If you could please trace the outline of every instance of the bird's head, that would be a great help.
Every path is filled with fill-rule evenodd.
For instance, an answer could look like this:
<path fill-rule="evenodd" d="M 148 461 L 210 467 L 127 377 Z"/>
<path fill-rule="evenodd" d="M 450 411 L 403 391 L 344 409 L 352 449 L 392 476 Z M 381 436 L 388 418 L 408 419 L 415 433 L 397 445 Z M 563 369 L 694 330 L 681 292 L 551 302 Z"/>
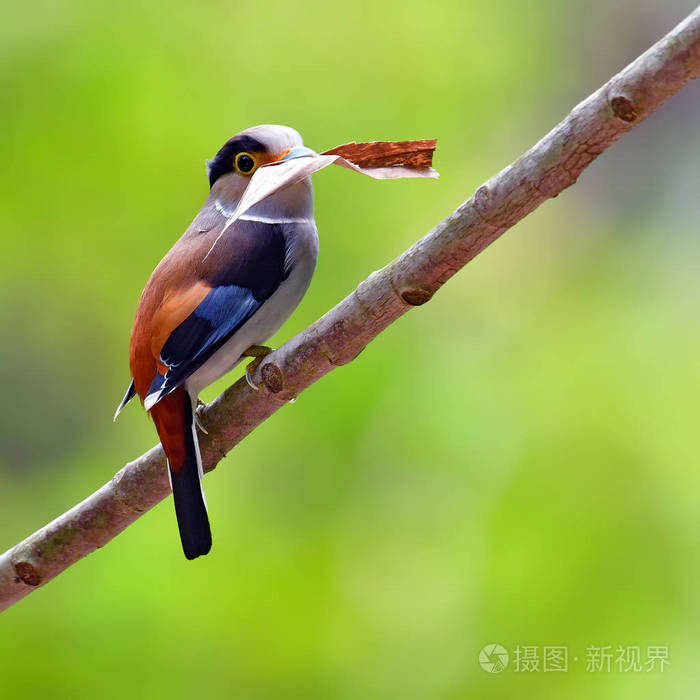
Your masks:
<path fill-rule="evenodd" d="M 261 125 L 246 129 L 230 138 L 208 164 L 208 174 L 211 188 L 216 187 L 226 193 L 228 199 L 238 199 L 246 188 L 252 175 L 263 165 L 307 155 L 315 155 L 314 151 L 305 147 L 301 136 L 294 128 L 278 125 Z"/>

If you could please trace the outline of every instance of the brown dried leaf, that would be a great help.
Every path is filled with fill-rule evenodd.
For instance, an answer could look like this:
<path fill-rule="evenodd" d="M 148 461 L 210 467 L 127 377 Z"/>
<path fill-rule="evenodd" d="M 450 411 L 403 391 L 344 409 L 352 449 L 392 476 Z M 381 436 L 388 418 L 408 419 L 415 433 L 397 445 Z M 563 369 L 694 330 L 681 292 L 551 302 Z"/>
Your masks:
<path fill-rule="evenodd" d="M 400 141 L 353 142 L 347 143 L 325 151 L 322 155 L 339 155 L 362 168 L 368 168 L 401 166 L 418 169 L 429 169 L 432 165 L 433 153 L 436 147 L 437 139 L 426 139 L 422 140 Z"/>

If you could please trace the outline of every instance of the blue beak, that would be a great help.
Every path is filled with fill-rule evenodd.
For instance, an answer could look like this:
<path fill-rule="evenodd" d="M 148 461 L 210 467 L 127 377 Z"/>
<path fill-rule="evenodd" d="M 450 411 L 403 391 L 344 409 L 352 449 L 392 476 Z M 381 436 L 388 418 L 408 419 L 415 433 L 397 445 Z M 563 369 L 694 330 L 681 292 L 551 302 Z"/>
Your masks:
<path fill-rule="evenodd" d="M 304 146 L 291 149 L 289 153 L 279 160 L 281 161 L 279 162 L 307 156 L 315 156 L 318 154 L 311 149 Z"/>

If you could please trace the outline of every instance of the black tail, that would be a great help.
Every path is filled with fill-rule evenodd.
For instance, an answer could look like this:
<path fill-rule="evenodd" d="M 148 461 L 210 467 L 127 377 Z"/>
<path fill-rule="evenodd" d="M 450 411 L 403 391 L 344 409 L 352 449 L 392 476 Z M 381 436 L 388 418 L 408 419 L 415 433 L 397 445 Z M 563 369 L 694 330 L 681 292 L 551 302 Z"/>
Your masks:
<path fill-rule="evenodd" d="M 212 543 L 211 532 L 200 477 L 200 459 L 191 401 L 187 392 L 183 392 L 185 404 L 185 431 L 186 459 L 184 467 L 176 472 L 170 468 L 170 476 L 177 519 L 183 550 L 188 560 L 209 553 Z"/>

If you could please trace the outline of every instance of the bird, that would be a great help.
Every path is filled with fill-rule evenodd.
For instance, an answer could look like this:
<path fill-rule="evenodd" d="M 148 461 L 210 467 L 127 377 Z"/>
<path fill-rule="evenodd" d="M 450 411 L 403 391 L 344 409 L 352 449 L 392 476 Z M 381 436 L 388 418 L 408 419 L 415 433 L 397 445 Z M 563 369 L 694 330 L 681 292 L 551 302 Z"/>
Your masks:
<path fill-rule="evenodd" d="M 228 139 L 208 165 L 209 195 L 194 220 L 154 270 L 146 284 L 138 304 L 129 344 L 130 384 L 116 414 L 136 395 L 152 418 L 166 456 L 182 549 L 187 560 L 208 554 L 213 543 L 202 482 L 203 471 L 197 432 L 197 410 L 199 393 L 247 357 L 253 357 L 245 376 L 254 389 L 253 371 L 270 349 L 263 344 L 281 328 L 305 295 L 316 266 L 319 245 L 310 175 L 265 197 L 240 215 L 233 215 L 256 170 L 263 166 L 315 154 L 294 128 L 278 125 L 259 125 L 240 132 Z"/>

